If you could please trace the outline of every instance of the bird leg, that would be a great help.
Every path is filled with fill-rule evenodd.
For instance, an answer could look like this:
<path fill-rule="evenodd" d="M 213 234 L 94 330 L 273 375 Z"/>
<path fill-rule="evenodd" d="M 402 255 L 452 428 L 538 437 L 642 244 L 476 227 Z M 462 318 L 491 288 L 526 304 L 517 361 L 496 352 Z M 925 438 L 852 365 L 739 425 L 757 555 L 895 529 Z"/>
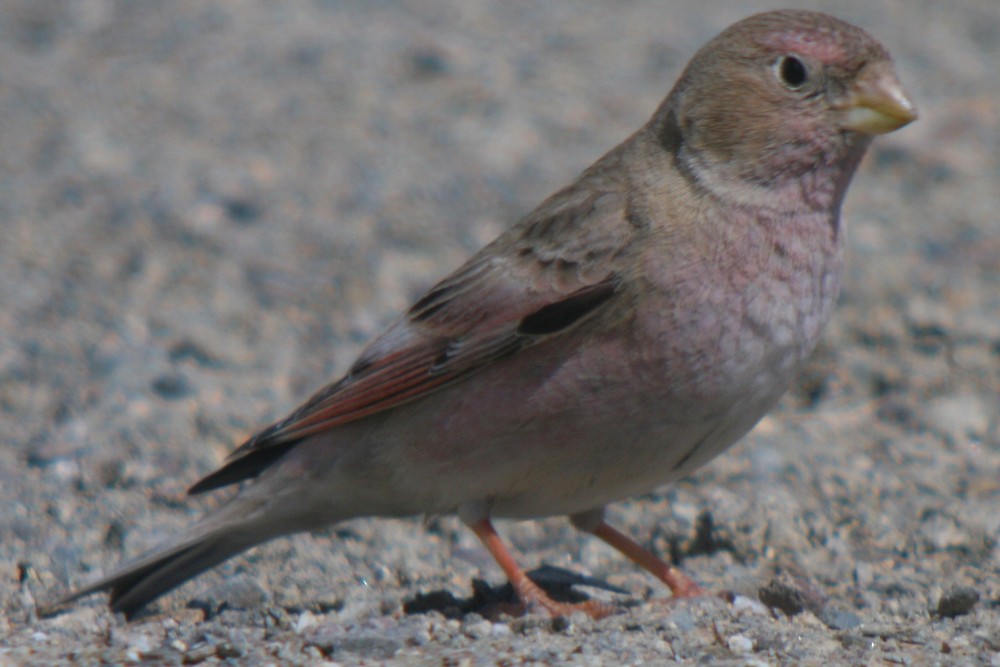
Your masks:
<path fill-rule="evenodd" d="M 526 612 L 540 608 L 553 617 L 568 616 L 577 611 L 582 611 L 596 619 L 603 618 L 615 612 L 616 608 L 612 605 L 595 600 L 578 603 L 568 603 L 555 601 L 546 592 L 527 576 L 517 563 L 488 518 L 483 518 L 467 523 L 503 570 L 512 586 L 518 599 L 524 605 Z"/>
<path fill-rule="evenodd" d="M 571 521 L 578 529 L 593 534 L 665 583 L 670 589 L 674 598 L 685 598 L 705 595 L 706 591 L 678 568 L 666 562 L 632 539 L 607 523 L 603 517 L 603 510 L 572 515 Z"/>

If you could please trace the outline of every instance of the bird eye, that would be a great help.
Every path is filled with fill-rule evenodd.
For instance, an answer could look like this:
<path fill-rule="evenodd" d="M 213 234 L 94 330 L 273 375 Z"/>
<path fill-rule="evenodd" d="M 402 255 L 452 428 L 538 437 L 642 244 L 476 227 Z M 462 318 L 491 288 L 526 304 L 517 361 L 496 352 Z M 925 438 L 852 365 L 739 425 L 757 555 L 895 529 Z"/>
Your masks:
<path fill-rule="evenodd" d="M 808 71 L 806 66 L 799 58 L 789 55 L 781 58 L 776 65 L 776 72 L 781 82 L 790 90 L 798 90 L 806 83 L 809 77 Z"/>

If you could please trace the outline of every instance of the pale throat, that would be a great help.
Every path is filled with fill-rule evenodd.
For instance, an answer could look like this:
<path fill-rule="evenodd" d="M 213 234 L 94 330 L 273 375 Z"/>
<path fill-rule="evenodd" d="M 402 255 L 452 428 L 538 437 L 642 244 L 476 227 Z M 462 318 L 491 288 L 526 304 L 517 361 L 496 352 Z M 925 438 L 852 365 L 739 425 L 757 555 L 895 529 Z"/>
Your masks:
<path fill-rule="evenodd" d="M 777 214 L 827 213 L 837 218 L 848 185 L 869 142 L 864 138 L 841 146 L 838 151 L 815 155 L 815 159 L 783 160 L 780 153 L 773 153 L 771 161 L 765 157 L 751 164 L 739 161 L 716 158 L 710 151 L 690 151 L 682 145 L 675 158 L 695 180 L 701 188 L 719 200 L 747 208 L 769 210 Z"/>

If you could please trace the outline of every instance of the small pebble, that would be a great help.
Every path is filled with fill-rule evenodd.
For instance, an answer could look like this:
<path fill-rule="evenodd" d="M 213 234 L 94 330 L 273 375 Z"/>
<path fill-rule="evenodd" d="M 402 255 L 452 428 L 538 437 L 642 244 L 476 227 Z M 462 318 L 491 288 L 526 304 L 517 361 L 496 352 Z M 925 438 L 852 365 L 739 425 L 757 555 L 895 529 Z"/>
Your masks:
<path fill-rule="evenodd" d="M 936 612 L 938 616 L 945 618 L 952 618 L 968 614 L 978 602 L 980 598 L 978 591 L 970 587 L 956 587 L 943 594 L 939 600 Z"/>
<path fill-rule="evenodd" d="M 829 628 L 833 630 L 847 630 L 861 625 L 862 621 L 860 617 L 852 612 L 846 610 L 828 609 L 825 608 L 818 613 L 819 619 Z"/>
<path fill-rule="evenodd" d="M 297 634 L 299 634 L 317 625 L 319 621 L 316 615 L 307 610 L 300 614 L 295 623 L 294 630 Z"/>
<path fill-rule="evenodd" d="M 217 654 L 217 648 L 215 645 L 206 643 L 184 652 L 183 659 L 185 664 L 196 664 L 209 659 Z"/>
<path fill-rule="evenodd" d="M 733 600 L 732 605 L 733 610 L 737 615 L 749 613 L 749 614 L 768 615 L 769 613 L 768 609 L 761 601 L 742 595 L 736 595 Z"/>
<path fill-rule="evenodd" d="M 779 610 L 789 616 L 794 616 L 802 612 L 805 608 L 805 602 L 803 594 L 798 590 L 788 584 L 778 580 L 773 580 L 766 586 L 757 591 L 761 602 L 771 608 Z"/>
<path fill-rule="evenodd" d="M 464 630 L 465 635 L 473 639 L 482 639 L 491 635 L 493 628 L 493 624 L 485 619 L 484 619 L 467 624 Z"/>
<path fill-rule="evenodd" d="M 498 622 L 493 624 L 492 623 L 491 634 L 494 638 L 500 638 L 512 636 L 512 632 L 508 624 Z"/>
<path fill-rule="evenodd" d="M 753 640 L 743 635 L 731 635 L 727 641 L 727 645 L 730 651 L 741 654 L 750 653 L 753 651 Z"/>

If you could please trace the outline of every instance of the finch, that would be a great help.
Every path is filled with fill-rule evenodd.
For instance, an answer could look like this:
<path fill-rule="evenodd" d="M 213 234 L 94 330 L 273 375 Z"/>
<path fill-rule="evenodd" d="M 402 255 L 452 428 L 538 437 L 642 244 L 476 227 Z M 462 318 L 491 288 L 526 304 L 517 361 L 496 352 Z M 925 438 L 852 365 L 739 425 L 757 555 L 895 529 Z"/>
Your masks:
<path fill-rule="evenodd" d="M 663 581 L 677 597 L 701 592 L 692 580 L 604 521 L 605 505 L 649 491 L 696 470 L 745 435 L 780 398 L 810 355 L 835 307 L 842 277 L 844 236 L 840 215 L 844 194 L 873 136 L 900 128 L 917 118 L 886 49 L 864 30 L 824 14 L 807 11 L 775 11 L 752 16 L 729 27 L 697 52 L 649 122 L 425 293 L 362 353 L 342 378 L 321 389 L 288 417 L 260 431 L 234 451 L 222 467 L 190 487 L 194 495 L 245 481 L 238 494 L 174 539 L 63 600 L 109 589 L 111 609 L 129 615 L 198 574 L 264 541 L 358 517 L 457 514 L 478 536 L 507 576 L 524 608 L 558 616 L 580 609 L 597 617 L 609 612 L 605 603 L 557 603 L 527 577 L 492 525 L 493 517 L 522 519 L 568 514 L 575 526 L 602 539 Z"/>

